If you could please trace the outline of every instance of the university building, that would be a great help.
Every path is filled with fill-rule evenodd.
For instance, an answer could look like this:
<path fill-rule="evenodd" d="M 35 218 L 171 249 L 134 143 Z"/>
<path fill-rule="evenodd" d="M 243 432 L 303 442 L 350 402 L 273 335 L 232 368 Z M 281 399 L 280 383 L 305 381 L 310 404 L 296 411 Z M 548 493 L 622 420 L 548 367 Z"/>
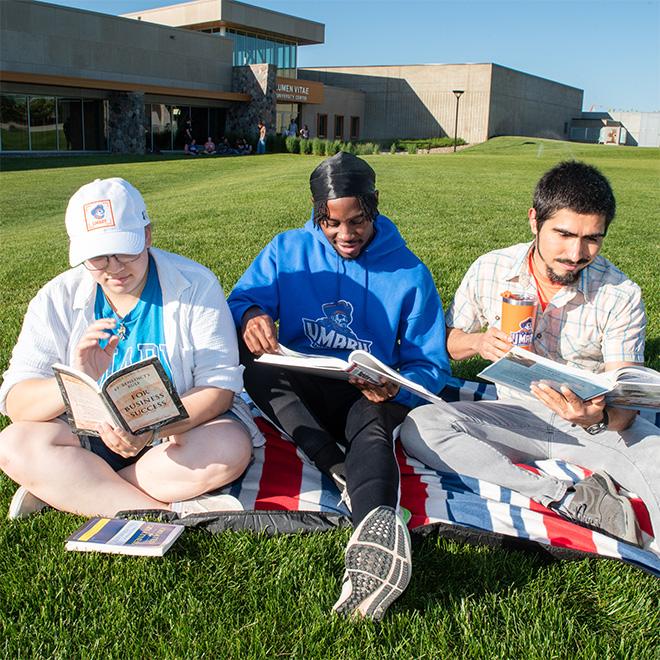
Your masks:
<path fill-rule="evenodd" d="M 325 42 L 324 24 L 230 0 L 198 0 L 117 17 L 29 0 L 2 0 L 0 15 L 0 151 L 7 153 L 36 152 L 132 152 L 182 150 L 185 124 L 189 118 L 198 143 L 227 134 L 252 136 L 260 119 L 270 131 L 282 132 L 294 118 L 299 128 L 307 124 L 311 137 L 344 140 L 379 140 L 453 135 L 458 102 L 458 135 L 473 144 L 497 135 L 519 135 L 570 139 L 570 120 L 581 115 L 583 92 L 579 89 L 491 63 L 299 68 L 298 48 Z"/>

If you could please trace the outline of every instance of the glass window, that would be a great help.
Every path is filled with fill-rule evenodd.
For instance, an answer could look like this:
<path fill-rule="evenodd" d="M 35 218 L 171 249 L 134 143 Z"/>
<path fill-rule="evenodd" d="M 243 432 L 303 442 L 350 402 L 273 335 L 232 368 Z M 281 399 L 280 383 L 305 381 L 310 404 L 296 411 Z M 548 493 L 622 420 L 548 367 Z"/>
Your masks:
<path fill-rule="evenodd" d="M 257 38 L 256 40 L 257 50 L 256 63 L 267 63 L 267 53 L 266 51 L 268 43 L 265 39 Z"/>
<path fill-rule="evenodd" d="M 54 97 L 30 97 L 30 129 L 31 149 L 35 151 L 46 151 L 57 150 L 56 106 Z"/>
<path fill-rule="evenodd" d="M 151 104 L 151 117 L 153 148 L 154 152 L 158 152 L 172 149 L 172 118 L 170 106 L 162 104 Z"/>
<path fill-rule="evenodd" d="M 58 108 L 58 148 L 60 151 L 77 150 L 83 150 L 83 131 L 82 108 L 82 100 L 78 98 L 62 98 L 57 100 Z"/>
<path fill-rule="evenodd" d="M 266 62 L 270 64 L 276 64 L 277 54 L 277 47 L 275 43 L 271 41 L 268 41 L 266 51 Z"/>
<path fill-rule="evenodd" d="M 327 138 L 327 114 L 317 114 L 317 136 L 320 138 Z"/>
<path fill-rule="evenodd" d="M 0 145 L 3 151 L 22 151 L 30 149 L 29 148 L 27 97 L 15 95 L 0 95 Z"/>
<path fill-rule="evenodd" d="M 83 104 L 84 138 L 84 148 L 88 151 L 101 151 L 107 149 L 106 128 L 106 113 L 105 102 L 101 100 L 84 99 Z"/>
<path fill-rule="evenodd" d="M 191 118 L 192 122 L 193 136 L 197 143 L 203 145 L 206 141 L 209 134 L 208 115 L 208 108 L 204 107 L 191 107 Z"/>
<path fill-rule="evenodd" d="M 335 115 L 334 138 L 335 140 L 339 140 L 343 141 L 344 137 L 344 116 L 340 115 Z"/>
<path fill-rule="evenodd" d="M 239 44 L 239 38 L 237 35 L 234 40 L 233 59 L 233 66 L 239 66 L 241 63 L 242 54 L 242 50 Z"/>
<path fill-rule="evenodd" d="M 350 120 L 350 140 L 359 140 L 359 134 L 360 118 L 356 116 L 352 116 Z"/>
<path fill-rule="evenodd" d="M 189 106 L 172 106 L 172 122 L 174 135 L 173 140 L 173 149 L 178 150 L 183 150 L 185 143 L 185 126 L 190 114 L 190 110 Z"/>
<path fill-rule="evenodd" d="M 256 40 L 254 36 L 247 35 L 245 38 L 245 44 L 246 64 L 256 64 L 255 58 L 256 48 Z"/>
<path fill-rule="evenodd" d="M 219 108 L 209 108 L 209 133 L 216 143 L 219 138 L 225 134 L 225 130 L 226 110 Z"/>

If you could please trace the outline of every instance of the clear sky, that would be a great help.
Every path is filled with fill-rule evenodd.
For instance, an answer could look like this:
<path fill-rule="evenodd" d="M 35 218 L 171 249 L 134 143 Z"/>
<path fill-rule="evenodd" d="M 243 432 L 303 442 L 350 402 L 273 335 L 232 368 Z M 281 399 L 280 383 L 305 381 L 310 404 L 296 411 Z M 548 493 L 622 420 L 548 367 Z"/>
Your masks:
<path fill-rule="evenodd" d="M 623 110 L 660 111 L 660 0 L 507 0 L 249 0 L 248 3 L 324 23 L 326 27 L 326 44 L 299 47 L 299 66 L 452 63 L 495 63 L 584 89 L 584 110 Z M 117 14 L 177 3 L 172 0 L 50 0 L 54 3 L 112 14 Z"/>

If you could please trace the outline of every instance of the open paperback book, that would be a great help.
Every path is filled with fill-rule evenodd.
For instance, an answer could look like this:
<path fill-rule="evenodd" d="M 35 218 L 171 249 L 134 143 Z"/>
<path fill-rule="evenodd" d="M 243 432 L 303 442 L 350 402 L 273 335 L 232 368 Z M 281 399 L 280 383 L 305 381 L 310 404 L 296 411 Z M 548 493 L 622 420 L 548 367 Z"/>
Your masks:
<path fill-rule="evenodd" d="M 422 386 L 406 378 L 380 361 L 372 355 L 362 350 L 356 350 L 350 353 L 346 361 L 340 358 L 303 354 L 287 348 L 280 343 L 280 354 L 264 354 L 258 358 L 256 362 L 304 371 L 320 376 L 347 380 L 352 377 L 359 378 L 376 385 L 380 385 L 383 378 L 420 397 L 432 403 L 444 406 L 450 406 L 441 397 L 429 391 Z"/>
<path fill-rule="evenodd" d="M 644 408 L 660 409 L 660 373 L 652 369 L 640 366 L 630 366 L 599 374 L 567 365 L 561 364 L 518 347 L 514 346 L 507 354 L 483 370 L 479 375 L 485 379 L 529 394 L 531 382 L 544 380 L 557 391 L 563 383 L 584 401 L 605 394 L 607 405 L 623 408 L 638 409 Z"/>
<path fill-rule="evenodd" d="M 147 556 L 162 556 L 170 547 L 185 529 L 183 525 L 112 518 L 95 517 L 90 519 L 67 539 L 65 546 L 67 550 L 99 552 Z"/>
<path fill-rule="evenodd" d="M 111 374 L 101 386 L 89 376 L 71 367 L 54 363 L 53 369 L 65 403 L 69 423 L 75 434 L 98 435 L 97 426 L 100 422 L 106 422 L 114 428 L 119 427 L 135 435 L 155 430 L 165 425 L 189 418 L 180 398 L 157 357 L 151 357 L 128 366 Z"/>

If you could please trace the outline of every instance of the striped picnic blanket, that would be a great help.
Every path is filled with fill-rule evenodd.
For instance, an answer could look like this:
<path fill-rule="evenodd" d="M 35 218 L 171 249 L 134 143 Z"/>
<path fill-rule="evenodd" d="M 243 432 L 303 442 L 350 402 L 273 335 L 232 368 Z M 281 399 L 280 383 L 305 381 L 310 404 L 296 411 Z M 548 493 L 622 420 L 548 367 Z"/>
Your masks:
<path fill-rule="evenodd" d="M 436 529 L 442 535 L 473 543 L 485 543 L 507 547 L 531 547 L 556 556 L 571 558 L 588 554 L 615 558 L 638 566 L 660 577 L 660 555 L 644 504 L 631 493 L 621 491 L 630 497 L 644 535 L 644 548 L 638 548 L 571 523 L 529 498 L 497 485 L 462 475 L 438 473 L 405 454 L 398 442 L 396 451 L 401 473 L 401 505 L 410 511 L 409 529 L 420 532 Z M 225 513 L 201 524 L 213 531 L 228 529 L 251 529 L 273 533 L 320 530 L 349 524 L 349 515 L 332 480 L 319 472 L 291 442 L 265 420 L 257 416 L 255 420 L 267 439 L 265 445 L 254 449 L 254 461 L 241 479 L 223 490 L 239 499 L 245 511 L 237 514 Z M 495 387 L 453 379 L 452 386 L 443 390 L 443 397 L 449 400 L 475 400 L 495 397 Z M 544 472 L 573 483 L 589 475 L 589 471 L 563 461 L 543 460 L 525 467 L 531 470 Z M 660 415 L 651 419 L 660 423 Z"/>

